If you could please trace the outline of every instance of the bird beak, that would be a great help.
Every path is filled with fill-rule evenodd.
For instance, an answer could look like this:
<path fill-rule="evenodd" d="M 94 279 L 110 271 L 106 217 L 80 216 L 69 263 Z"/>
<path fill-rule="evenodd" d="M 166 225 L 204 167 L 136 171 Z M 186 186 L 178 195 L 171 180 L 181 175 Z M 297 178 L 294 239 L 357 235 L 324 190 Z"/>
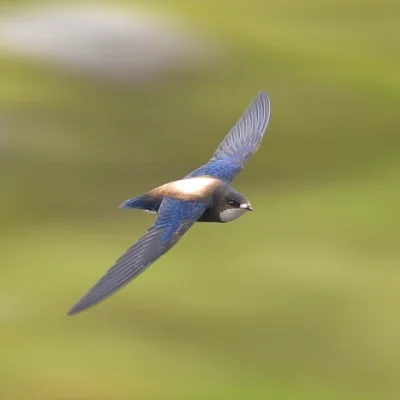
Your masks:
<path fill-rule="evenodd" d="M 241 204 L 240 207 L 242 209 L 244 209 L 248 211 L 253 211 L 253 209 L 251 205 L 252 204 L 247 203 L 245 204 Z"/>

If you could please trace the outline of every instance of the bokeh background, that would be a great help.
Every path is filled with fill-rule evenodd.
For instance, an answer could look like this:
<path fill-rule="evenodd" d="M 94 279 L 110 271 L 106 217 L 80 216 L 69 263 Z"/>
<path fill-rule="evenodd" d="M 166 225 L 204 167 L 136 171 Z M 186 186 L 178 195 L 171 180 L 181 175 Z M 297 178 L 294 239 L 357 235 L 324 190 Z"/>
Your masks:
<path fill-rule="evenodd" d="M 0 1 L 0 218 L 0 399 L 58 400 L 299 399 L 400 399 L 400 113 L 400 6 L 398 0 L 303 0 L 195 1 L 191 0 L 91 3 L 44 3 L 4 0 Z M 251 200 L 256 211 L 230 224 L 198 224 L 171 251 L 124 290 L 97 307 L 71 318 L 65 313 L 106 270 L 122 252 L 152 224 L 154 217 L 142 212 L 117 209 L 121 202 L 167 181 L 180 178 L 206 161 L 258 91 L 264 89 L 270 94 L 273 114 L 262 147 L 233 185 Z"/>

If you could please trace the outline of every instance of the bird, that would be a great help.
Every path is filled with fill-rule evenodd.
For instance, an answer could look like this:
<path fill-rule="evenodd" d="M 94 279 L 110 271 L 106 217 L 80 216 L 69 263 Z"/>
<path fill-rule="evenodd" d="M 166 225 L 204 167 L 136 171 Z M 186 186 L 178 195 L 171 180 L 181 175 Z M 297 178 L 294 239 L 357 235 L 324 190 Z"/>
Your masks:
<path fill-rule="evenodd" d="M 137 209 L 156 214 L 155 222 L 115 263 L 81 299 L 68 311 L 68 315 L 73 315 L 89 308 L 104 300 L 125 286 L 145 270 L 159 258 L 173 247 L 196 222 L 205 222 L 226 223 L 237 219 L 247 212 L 253 210 L 252 205 L 244 195 L 233 188 L 231 183 L 258 149 L 265 133 L 270 119 L 270 98 L 262 90 L 253 100 L 234 126 L 219 145 L 209 161 L 181 179 L 166 183 L 143 194 L 125 201 L 119 208 Z"/>

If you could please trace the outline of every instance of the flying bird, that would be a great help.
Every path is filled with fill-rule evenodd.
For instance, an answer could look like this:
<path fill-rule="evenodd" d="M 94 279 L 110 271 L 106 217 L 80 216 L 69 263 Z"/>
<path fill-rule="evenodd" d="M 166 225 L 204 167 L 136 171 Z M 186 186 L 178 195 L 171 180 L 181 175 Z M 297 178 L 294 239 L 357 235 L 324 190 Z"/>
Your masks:
<path fill-rule="evenodd" d="M 268 124 L 270 115 L 270 102 L 266 93 L 260 92 L 235 125 L 225 137 L 207 163 L 179 180 L 164 184 L 137 197 L 132 198 L 122 203 L 121 208 L 138 209 L 157 214 L 155 222 L 140 239 L 129 248 L 106 273 L 71 309 L 67 314 L 72 315 L 91 307 L 114 293 L 126 285 L 175 245 L 195 222 L 218 222 L 225 223 L 235 220 L 253 208 L 245 196 L 231 187 L 231 183 L 237 174 L 243 169 L 245 164 L 259 148 Z"/>

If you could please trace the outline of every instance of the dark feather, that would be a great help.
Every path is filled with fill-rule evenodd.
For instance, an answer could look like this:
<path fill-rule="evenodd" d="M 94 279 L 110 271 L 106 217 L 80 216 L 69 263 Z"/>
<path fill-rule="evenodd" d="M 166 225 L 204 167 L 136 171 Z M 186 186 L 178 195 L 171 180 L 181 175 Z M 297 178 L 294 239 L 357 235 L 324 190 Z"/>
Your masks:
<path fill-rule="evenodd" d="M 149 211 L 150 212 L 158 212 L 160 206 L 162 201 L 162 197 L 155 197 L 149 196 L 147 193 L 140 196 L 129 199 L 120 205 L 120 209 L 121 208 L 140 209 Z"/>
<path fill-rule="evenodd" d="M 209 162 L 185 177 L 186 178 L 203 175 L 209 175 L 225 181 L 230 183 L 234 178 L 243 168 L 246 163 L 258 149 L 260 145 L 268 125 L 270 114 L 270 104 L 269 99 L 266 93 L 261 92 L 253 101 L 236 124 L 225 137 L 216 150 Z"/>
<path fill-rule="evenodd" d="M 98 282 L 68 313 L 70 315 L 74 314 L 90 307 L 103 300 L 120 289 L 131 281 L 179 241 L 182 236 L 197 220 L 203 213 L 207 206 L 200 202 L 185 202 L 169 198 L 164 198 L 161 205 L 156 222 L 135 244 L 131 246 L 123 256 L 119 258 L 116 262 Z"/>

